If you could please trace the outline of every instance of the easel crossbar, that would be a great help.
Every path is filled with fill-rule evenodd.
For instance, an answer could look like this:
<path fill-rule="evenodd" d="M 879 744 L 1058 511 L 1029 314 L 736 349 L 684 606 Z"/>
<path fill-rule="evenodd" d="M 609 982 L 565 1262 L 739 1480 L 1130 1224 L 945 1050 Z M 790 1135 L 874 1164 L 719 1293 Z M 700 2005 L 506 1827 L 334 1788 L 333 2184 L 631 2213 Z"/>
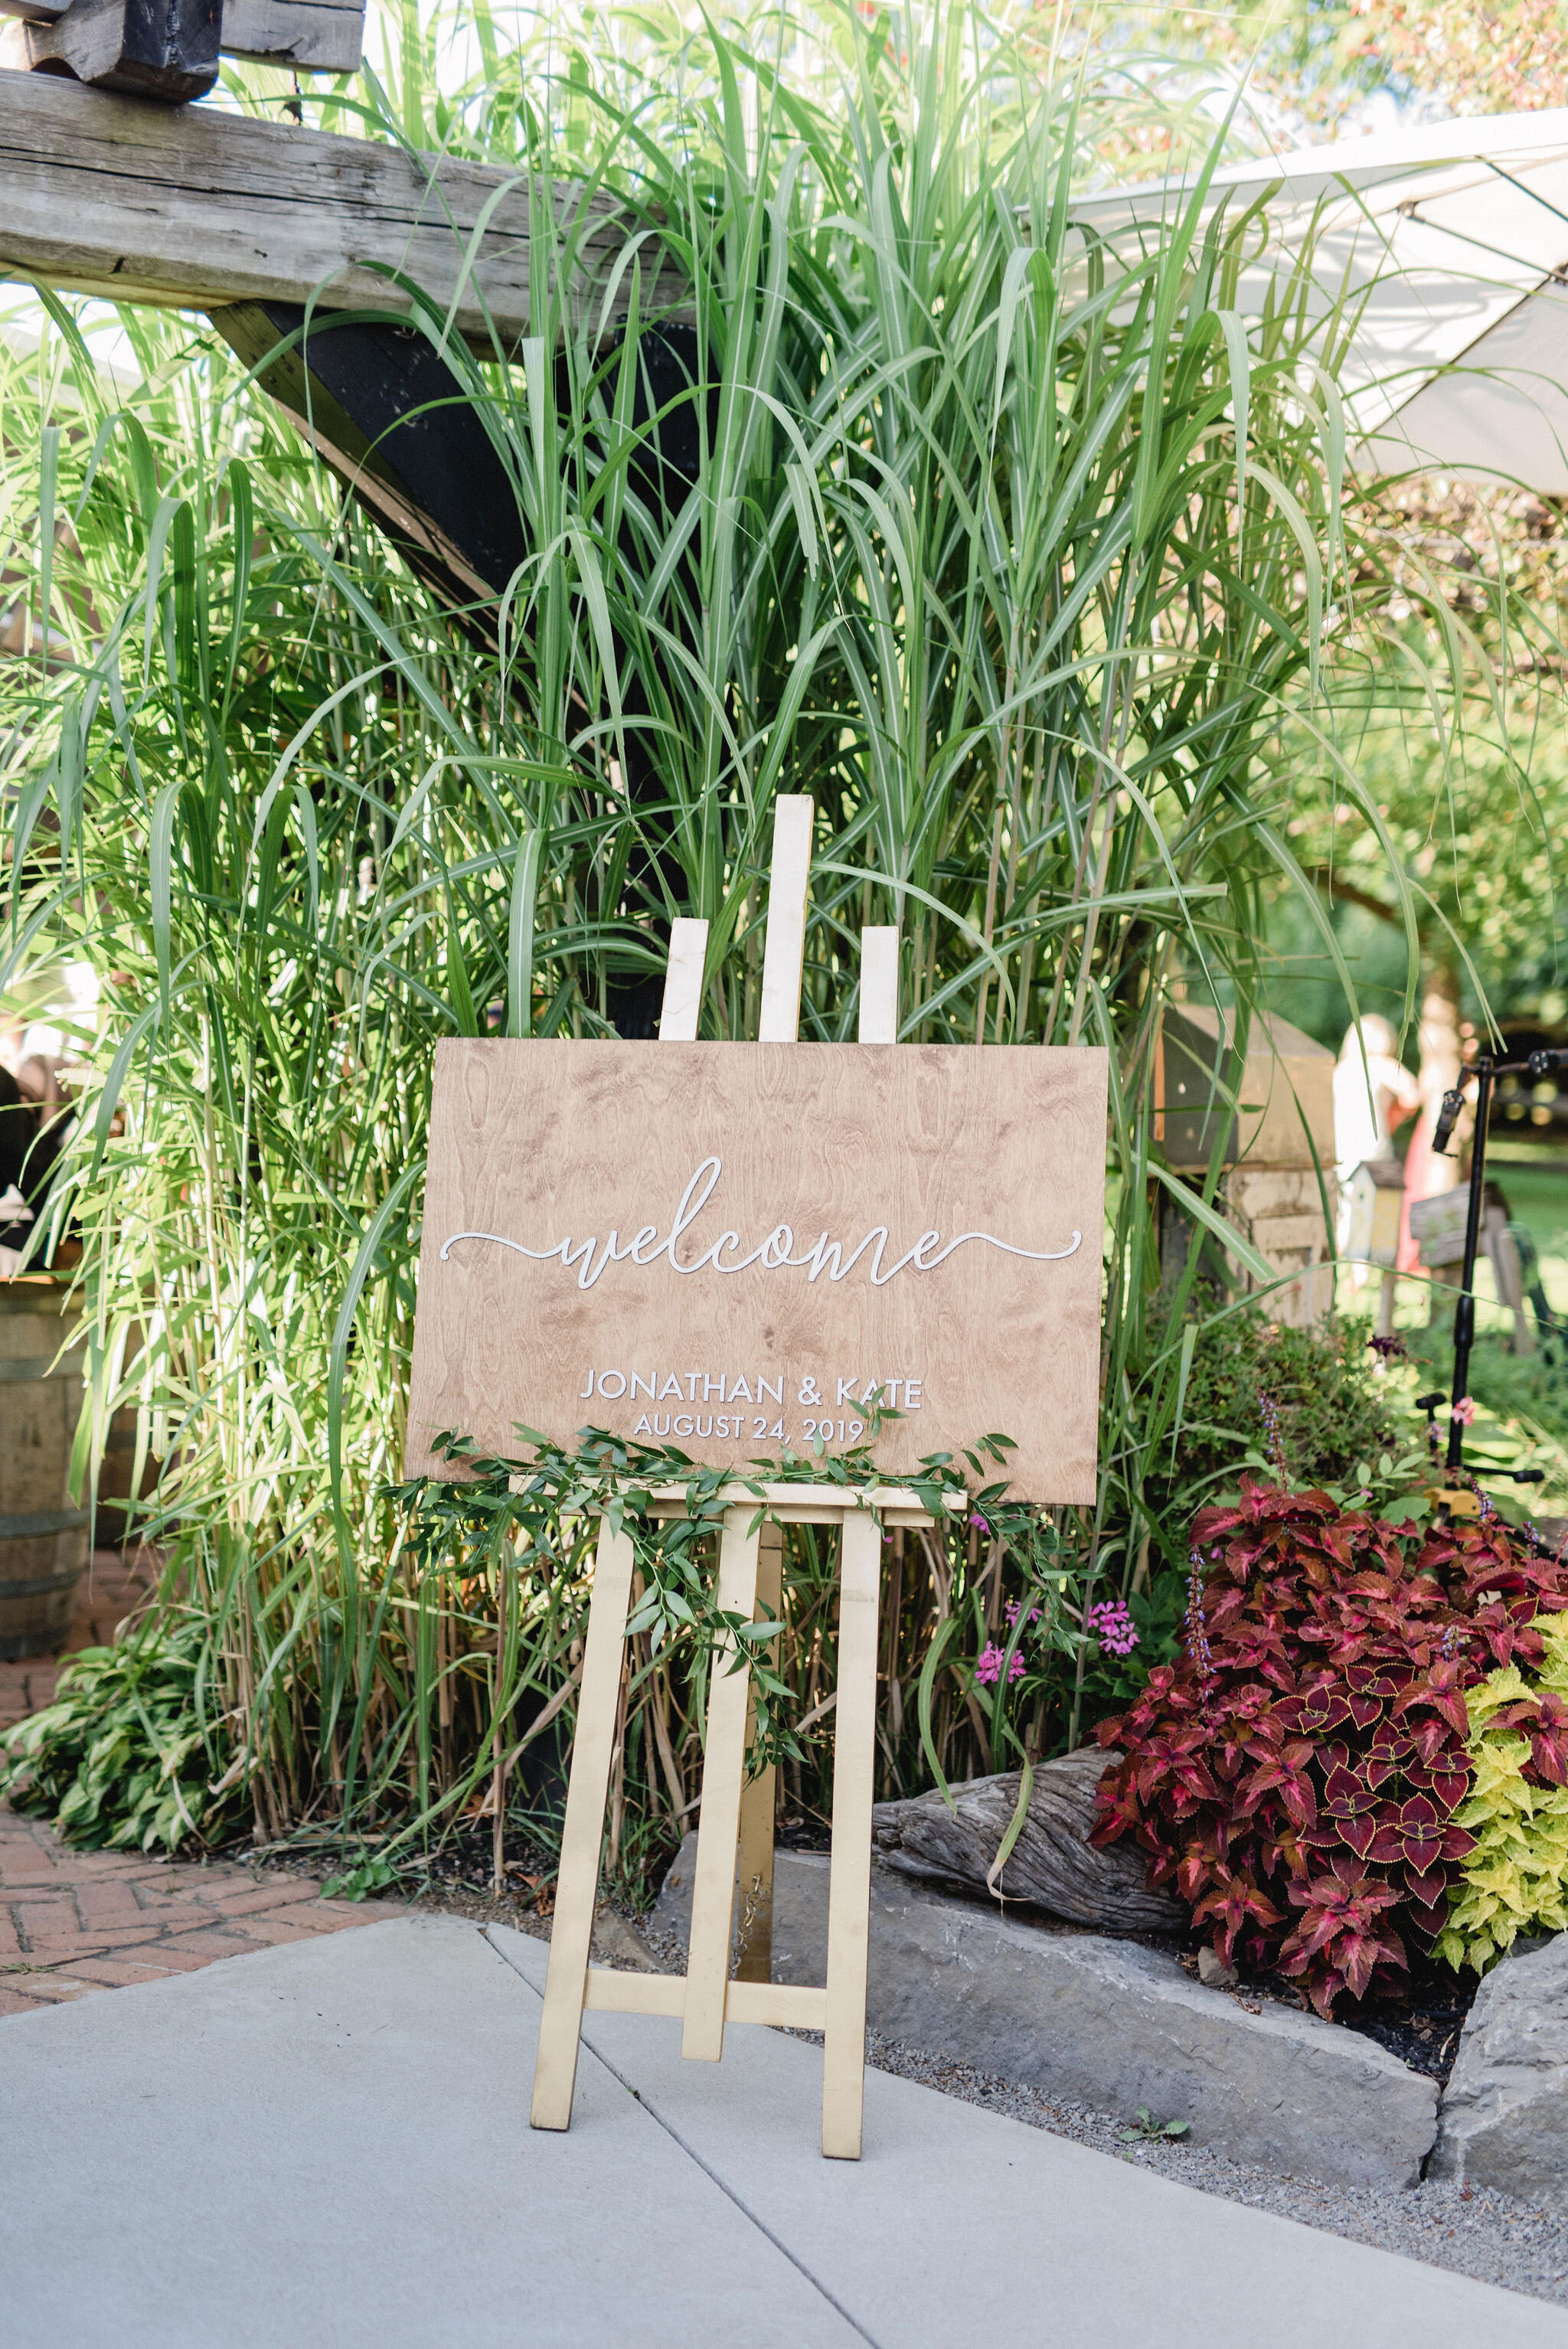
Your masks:
<path fill-rule="evenodd" d="M 705 1508 L 717 1502 L 727 1511 L 744 1507 L 764 1510 L 776 1523 L 843 1523 L 848 1517 L 870 1511 L 890 1529 L 932 1527 L 937 1521 L 913 1490 L 893 1486 L 835 1487 L 792 1482 L 770 1482 L 757 1487 L 738 1483 L 722 1486 L 705 1497 Z M 684 1518 L 692 1514 L 687 1486 L 667 1485 L 646 1488 L 622 1482 L 620 1492 L 646 1491 L 646 1507 L 636 1513 L 658 1519 Z M 527 1489 L 528 1476 L 515 1474 L 509 1481 L 509 1490 L 518 1494 Z M 944 1500 L 944 1510 L 954 1513 L 966 1506 L 962 1495 L 954 1495 Z M 603 1516 L 609 1506 L 608 1497 L 590 1505 L 584 1514 Z"/>
<path fill-rule="evenodd" d="M 847 1516 L 870 1510 L 893 1525 L 930 1526 L 936 1522 L 917 1493 L 909 1488 L 887 1486 L 840 1487 L 789 1482 L 769 1482 L 757 1488 L 739 1483 L 725 1485 L 706 1497 L 706 1506 L 717 1502 L 727 1507 L 744 1507 L 749 1500 L 781 1523 L 838 1522 Z M 647 1515 L 686 1516 L 689 1511 L 689 1495 L 684 1485 L 651 1487 Z M 955 1496 L 944 1506 L 954 1510 L 964 1506 L 962 1496 Z"/>
<path fill-rule="evenodd" d="M 827 1989 L 817 1986 L 730 1981 L 725 1988 L 725 2022 L 822 2030 L 827 2017 Z M 585 2011 L 603 2011 L 677 2018 L 685 2015 L 686 1978 L 589 1967 L 583 2006 Z"/>

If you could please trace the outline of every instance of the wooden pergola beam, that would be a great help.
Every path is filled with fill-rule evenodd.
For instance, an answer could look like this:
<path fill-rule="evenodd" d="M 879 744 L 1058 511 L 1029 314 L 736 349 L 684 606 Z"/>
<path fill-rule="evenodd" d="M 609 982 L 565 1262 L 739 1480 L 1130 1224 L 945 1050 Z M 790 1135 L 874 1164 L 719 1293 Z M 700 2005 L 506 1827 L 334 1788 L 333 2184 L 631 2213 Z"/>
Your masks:
<path fill-rule="evenodd" d="M 233 302 L 280 301 L 339 308 L 407 306 L 404 296 L 368 264 L 397 269 L 448 306 L 458 285 L 471 234 L 486 204 L 502 190 L 456 314 L 457 329 L 480 349 L 491 348 L 491 327 L 509 349 L 529 330 L 529 185 L 493 168 L 304 129 L 205 107 L 166 108 L 108 94 L 52 75 L 0 71 L 0 274 L 122 301 L 213 311 Z M 640 229 L 610 196 L 594 196 L 567 306 L 572 322 L 612 332 L 627 309 L 630 267 L 610 295 L 617 267 Z M 640 313 L 691 318 L 685 288 L 650 235 L 642 241 Z M 552 191 L 557 222 L 573 221 L 584 202 L 578 191 L 558 182 Z"/>

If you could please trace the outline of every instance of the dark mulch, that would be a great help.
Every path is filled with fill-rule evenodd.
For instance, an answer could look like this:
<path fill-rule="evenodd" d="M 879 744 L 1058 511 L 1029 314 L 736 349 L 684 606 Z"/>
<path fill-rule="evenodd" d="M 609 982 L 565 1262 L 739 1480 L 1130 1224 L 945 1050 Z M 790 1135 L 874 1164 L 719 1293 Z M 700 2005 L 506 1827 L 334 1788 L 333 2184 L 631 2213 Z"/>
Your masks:
<path fill-rule="evenodd" d="M 1414 2069 L 1445 2086 L 1457 2055 L 1460 2034 L 1481 1982 L 1479 1976 L 1468 1971 L 1457 1973 L 1441 1962 L 1412 1951 L 1408 1988 L 1403 1996 L 1343 2006 L 1339 2018 L 1349 2029 L 1362 2032 Z"/>
<path fill-rule="evenodd" d="M 1345 2019 L 1347 2027 L 1368 2036 L 1416 2071 L 1432 2078 L 1440 2087 L 1446 2085 L 1457 2054 L 1460 2038 L 1473 1994 L 1473 1988 L 1460 1991 L 1445 2003 L 1428 2006 L 1411 2005 L 1407 2011 Z"/>

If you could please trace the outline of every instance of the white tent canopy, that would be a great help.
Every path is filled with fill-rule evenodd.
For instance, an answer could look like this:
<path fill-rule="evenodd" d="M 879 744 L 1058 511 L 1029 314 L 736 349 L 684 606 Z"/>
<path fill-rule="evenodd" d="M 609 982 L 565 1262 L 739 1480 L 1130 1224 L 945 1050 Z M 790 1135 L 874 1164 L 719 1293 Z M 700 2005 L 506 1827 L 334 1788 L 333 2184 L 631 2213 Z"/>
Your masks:
<path fill-rule="evenodd" d="M 1264 197 L 1276 257 L 1290 257 L 1313 232 L 1313 271 L 1325 314 L 1343 298 L 1358 322 L 1347 365 L 1338 371 L 1359 440 L 1356 462 L 1380 473 L 1434 469 L 1474 479 L 1518 481 L 1545 495 L 1568 496 L 1568 109 L 1452 120 L 1390 139 L 1346 140 L 1216 172 L 1208 202 L 1234 212 Z M 1172 180 L 1085 196 L 1073 205 L 1074 220 L 1118 243 L 1176 215 L 1195 183 Z M 1243 283 L 1243 307 L 1260 307 L 1271 273 L 1266 252 Z"/>

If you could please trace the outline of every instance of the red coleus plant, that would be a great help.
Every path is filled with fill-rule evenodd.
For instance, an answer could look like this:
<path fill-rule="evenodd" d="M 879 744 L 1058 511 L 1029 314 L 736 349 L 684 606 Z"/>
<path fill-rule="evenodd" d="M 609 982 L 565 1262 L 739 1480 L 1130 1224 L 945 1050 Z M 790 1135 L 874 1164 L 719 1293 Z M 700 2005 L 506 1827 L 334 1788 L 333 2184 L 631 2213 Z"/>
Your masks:
<path fill-rule="evenodd" d="M 1130 1832 L 1148 1854 L 1150 1883 L 1173 1882 L 1222 1959 L 1272 1966 L 1303 1982 L 1317 2011 L 1328 2016 L 1338 1995 L 1394 1987 L 1408 1969 L 1407 1936 L 1429 1947 L 1444 1925 L 1449 1872 L 1473 1845 L 1451 1817 L 1470 1787 L 1464 1691 L 1500 1662 L 1541 1661 L 1536 1612 L 1568 1607 L 1568 1578 L 1557 1562 L 1518 1546 L 1495 1516 L 1428 1535 L 1346 1510 L 1322 1493 L 1290 1494 L 1243 1477 L 1240 1502 L 1203 1512 L 1193 1526 L 1193 1575 L 1186 1650 L 1175 1664 L 1156 1668 L 1134 1706 L 1099 1726 L 1099 1741 L 1125 1756 L 1100 1782 L 1093 1841 L 1103 1846 Z M 1544 1751 L 1568 1755 L 1568 1713 L 1536 1728 Z"/>

